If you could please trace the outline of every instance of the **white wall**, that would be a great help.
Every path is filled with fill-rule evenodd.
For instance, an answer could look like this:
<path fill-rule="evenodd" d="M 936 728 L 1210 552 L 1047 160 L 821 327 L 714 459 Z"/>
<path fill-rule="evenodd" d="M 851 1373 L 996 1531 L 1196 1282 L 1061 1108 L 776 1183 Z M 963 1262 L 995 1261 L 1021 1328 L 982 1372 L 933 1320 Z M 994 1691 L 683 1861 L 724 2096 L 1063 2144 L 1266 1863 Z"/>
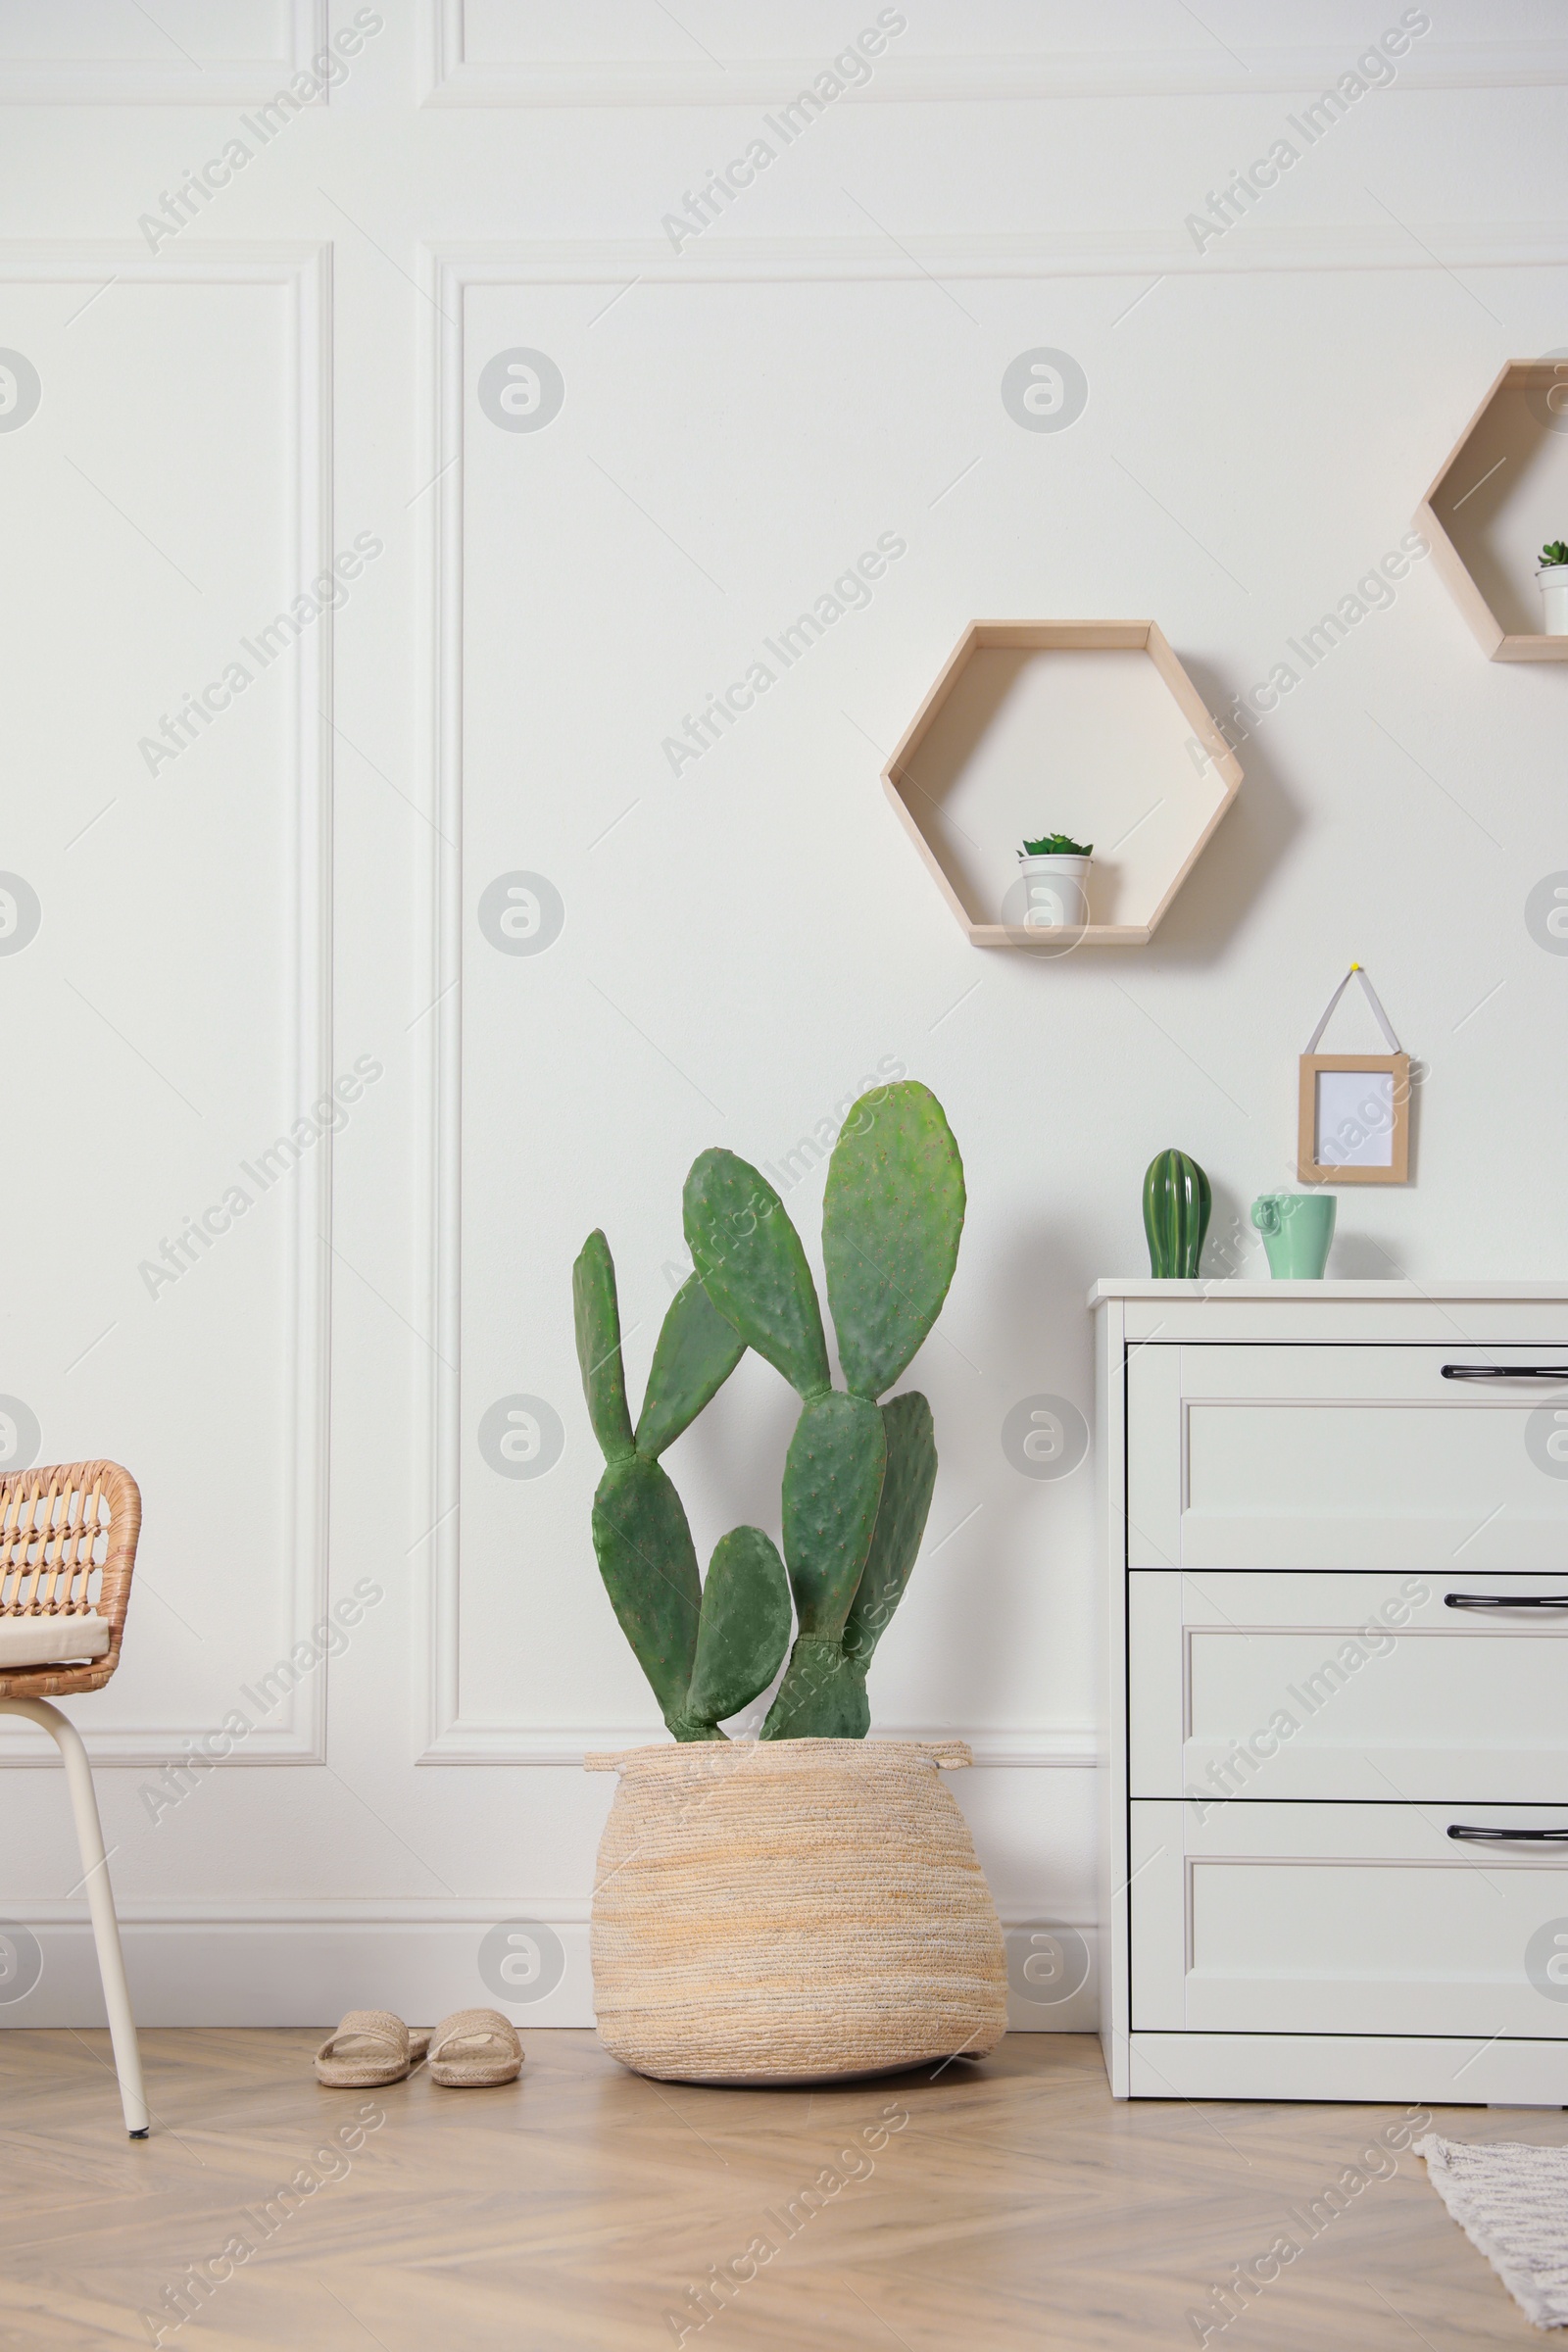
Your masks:
<path fill-rule="evenodd" d="M 392 0 L 332 98 L 266 139 L 240 123 L 322 38 L 312 5 L 162 6 L 0 4 L 1 342 L 38 371 L 37 413 L 0 440 L 6 787 L 0 863 L 37 893 L 41 927 L 0 969 L 11 1068 L 3 1390 L 37 1417 L 41 1458 L 119 1455 L 142 1481 L 147 1524 L 121 1675 L 74 1710 L 92 1740 L 143 2018 L 327 2021 L 352 2000 L 423 2015 L 488 1996 L 478 1948 L 497 1922 L 547 1922 L 567 1964 L 538 2022 L 587 2020 L 586 1903 L 610 1783 L 580 1773 L 582 1750 L 655 1734 L 658 1716 L 601 1592 L 587 1538 L 597 1460 L 575 1386 L 567 1270 L 590 1225 L 612 1237 L 636 1377 L 677 1274 L 681 1175 L 710 1142 L 773 1163 L 890 1062 L 936 1088 L 965 1152 L 970 1219 L 949 1310 L 911 1375 L 932 1396 L 943 1461 L 927 1553 L 872 1675 L 875 1724 L 971 1736 L 983 1765 L 958 1786 L 1006 1919 L 1093 1924 L 1090 1484 L 1020 1477 L 1000 1433 L 1019 1400 L 1049 1393 L 1093 1415 L 1087 1285 L 1142 1266 L 1141 1172 L 1171 1142 L 1210 1170 L 1221 1245 L 1256 1191 L 1291 1180 L 1298 1053 L 1351 956 L 1367 961 L 1404 1045 L 1426 1064 L 1413 1186 L 1343 1197 L 1339 1273 L 1563 1274 L 1563 963 L 1526 929 L 1527 894 L 1562 866 L 1562 670 L 1487 664 L 1427 563 L 1248 734 L 1241 798 L 1151 947 L 1045 961 L 970 949 L 897 826 L 877 771 L 970 616 L 1154 616 L 1215 710 L 1256 683 L 1389 550 L 1500 362 L 1568 346 L 1563 36 L 1544 0 L 1455 0 L 1239 224 L 1198 241 L 1185 220 L 1402 12 L 1298 6 L 1213 0 L 1204 23 L 1159 0 L 1079 9 L 913 0 L 863 85 L 835 102 L 700 236 L 661 223 L 879 11 L 706 0 L 551 8 Z M 95 2015 L 59 1775 L 25 1771 L 0 1832 L 0 1913 L 41 1937 L 46 1966 L 16 2023 Z M 738 1517 L 774 1525 L 790 1397 L 754 1360 L 671 1457 L 703 1552 Z M 663 742 L 883 533 L 905 543 L 873 593 L 678 776 Z M 341 1123 L 156 1297 L 140 1266 L 356 1064 Z M 1072 354 L 1090 399 L 1066 431 L 1020 430 L 999 393 L 1006 364 L 1036 346 Z M 543 954 L 500 954 L 479 924 L 485 887 L 515 871 L 547 877 L 564 921 Z M 485 364 L 519 347 L 549 355 L 565 397 L 543 429 L 503 430 L 478 397 Z M 565 1444 L 545 1476 L 500 1477 L 478 1446 L 483 1414 L 518 1395 L 551 1406 Z M 371 547 L 339 607 L 266 669 L 241 645 L 355 541 Z M 376 1593 L 337 1658 L 265 1714 L 243 1694 L 365 1580 Z M 248 161 L 177 235 L 140 226 L 182 175 L 243 136 Z M 160 1806 L 160 1764 L 237 1708 L 260 1720 L 227 1761 Z M 253 678 L 174 760 L 137 746 L 236 658 Z M 821 1170 L 788 1194 L 814 1254 Z M 1070 786 L 1040 745 L 1042 801 Z M 1083 2002 L 1020 2022 L 1084 2023 Z"/>

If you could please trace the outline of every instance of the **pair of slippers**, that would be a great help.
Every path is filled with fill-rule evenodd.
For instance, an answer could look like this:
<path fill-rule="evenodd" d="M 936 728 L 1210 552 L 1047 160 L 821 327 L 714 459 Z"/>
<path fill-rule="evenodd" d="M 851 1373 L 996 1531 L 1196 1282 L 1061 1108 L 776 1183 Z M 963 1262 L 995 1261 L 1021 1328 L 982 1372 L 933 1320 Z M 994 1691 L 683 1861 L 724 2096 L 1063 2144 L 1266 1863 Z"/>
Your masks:
<path fill-rule="evenodd" d="M 520 2041 L 512 2024 L 495 2009 L 477 2008 L 451 2013 L 432 2033 L 411 2030 L 394 2012 L 351 2011 L 315 2055 L 315 2073 L 319 2083 L 334 2088 L 379 2088 L 402 2081 L 423 2060 L 432 2081 L 445 2087 L 487 2087 L 515 2082 L 524 2059 Z"/>

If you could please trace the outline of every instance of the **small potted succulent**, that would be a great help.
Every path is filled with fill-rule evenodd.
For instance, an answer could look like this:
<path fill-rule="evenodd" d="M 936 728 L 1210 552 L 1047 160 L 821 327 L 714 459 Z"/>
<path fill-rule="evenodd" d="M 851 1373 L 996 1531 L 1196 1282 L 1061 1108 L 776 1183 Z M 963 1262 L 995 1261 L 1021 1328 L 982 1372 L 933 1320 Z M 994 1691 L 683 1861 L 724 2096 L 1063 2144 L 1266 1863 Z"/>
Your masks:
<path fill-rule="evenodd" d="M 1019 852 L 1020 874 L 1023 880 L 1025 906 L 1022 927 L 1030 931 L 1080 927 L 1088 923 L 1088 875 L 1094 845 L 1082 845 L 1064 833 L 1054 832 L 1033 840 L 1025 840 Z"/>
<path fill-rule="evenodd" d="M 1544 606 L 1544 633 L 1554 636 L 1568 634 L 1568 542 L 1559 539 L 1545 543 L 1542 549 L 1538 578 Z"/>

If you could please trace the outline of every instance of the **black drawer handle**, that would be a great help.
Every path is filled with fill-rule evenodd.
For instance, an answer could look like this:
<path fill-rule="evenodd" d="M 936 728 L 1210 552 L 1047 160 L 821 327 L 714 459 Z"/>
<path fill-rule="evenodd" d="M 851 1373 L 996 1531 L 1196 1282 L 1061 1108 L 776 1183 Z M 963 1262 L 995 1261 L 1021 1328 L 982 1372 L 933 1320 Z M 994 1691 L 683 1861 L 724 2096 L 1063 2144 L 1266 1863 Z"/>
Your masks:
<path fill-rule="evenodd" d="M 1443 1364 L 1440 1375 L 1446 1379 L 1485 1380 L 1490 1379 L 1540 1379 L 1568 1380 L 1568 1365 L 1549 1366 L 1545 1365 L 1496 1366 L 1489 1365 Z"/>
<path fill-rule="evenodd" d="M 1532 1830 L 1488 1828 L 1465 1825 L 1449 1825 L 1446 1834 L 1449 1838 L 1488 1843 L 1498 1842 L 1568 1843 L 1568 1829 L 1551 1829 Z"/>
<path fill-rule="evenodd" d="M 1483 1611 L 1496 1609 L 1512 1610 L 1529 1609 L 1568 1610 L 1568 1594 L 1555 1596 L 1537 1596 L 1480 1595 L 1464 1593 L 1446 1593 L 1444 1604 L 1450 1608 Z"/>

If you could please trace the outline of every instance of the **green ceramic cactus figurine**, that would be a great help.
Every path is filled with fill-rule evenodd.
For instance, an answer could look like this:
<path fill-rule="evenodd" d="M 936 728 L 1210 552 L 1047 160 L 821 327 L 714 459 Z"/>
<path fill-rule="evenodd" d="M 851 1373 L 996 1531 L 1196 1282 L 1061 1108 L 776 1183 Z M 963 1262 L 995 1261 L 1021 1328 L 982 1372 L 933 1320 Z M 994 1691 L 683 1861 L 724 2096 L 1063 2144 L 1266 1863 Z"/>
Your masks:
<path fill-rule="evenodd" d="M 762 1738 L 863 1737 L 869 1725 L 865 1669 L 907 1582 L 923 1536 L 937 1466 L 930 1406 L 913 1391 L 880 1402 L 930 1332 L 952 1280 L 966 1206 L 961 1162 L 939 1102 L 922 1085 L 906 1083 L 874 1090 L 854 1105 L 833 1152 L 824 1204 L 823 1245 L 828 1294 L 846 1388 L 833 1388 L 818 1298 L 799 1237 L 778 1195 L 758 1170 L 724 1150 L 700 1154 L 684 1188 L 685 1232 L 696 1270 L 667 1312 L 635 1431 L 626 1405 L 613 1270 L 604 1234 L 592 1234 L 574 1267 L 577 1342 L 590 1417 L 607 1462 L 592 1510 L 595 1549 L 611 1599 L 677 1740 L 708 1740 L 773 1681 L 789 1639 L 791 1591 L 799 1627 L 789 1665 L 762 1729 Z M 782 1482 L 784 1560 L 761 1531 L 742 1526 L 720 1541 L 703 1585 L 683 1508 L 658 1458 L 716 1394 L 749 1345 L 777 1368 L 803 1397 Z"/>
<path fill-rule="evenodd" d="M 1172 1148 L 1157 1154 L 1147 1171 L 1143 1191 L 1143 1213 L 1152 1274 L 1157 1278 L 1194 1278 L 1199 1274 L 1201 1250 L 1211 1211 L 1211 1189 L 1204 1171 L 1188 1155 Z"/>

